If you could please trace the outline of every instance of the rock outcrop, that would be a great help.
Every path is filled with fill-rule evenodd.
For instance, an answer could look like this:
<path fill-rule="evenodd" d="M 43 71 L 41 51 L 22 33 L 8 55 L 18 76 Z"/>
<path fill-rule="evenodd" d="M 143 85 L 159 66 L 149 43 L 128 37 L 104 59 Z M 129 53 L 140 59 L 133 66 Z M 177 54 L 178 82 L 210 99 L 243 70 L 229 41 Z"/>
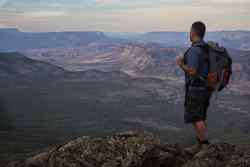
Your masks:
<path fill-rule="evenodd" d="M 108 137 L 80 137 L 65 144 L 59 146 L 47 152 L 36 155 L 23 161 L 10 163 L 7 167 L 250 167 L 250 154 L 244 153 L 240 153 L 235 146 L 227 144 L 210 145 L 208 156 L 203 159 L 193 159 L 191 155 L 186 154 L 178 145 L 162 144 L 158 138 L 148 133 L 125 132 Z"/>

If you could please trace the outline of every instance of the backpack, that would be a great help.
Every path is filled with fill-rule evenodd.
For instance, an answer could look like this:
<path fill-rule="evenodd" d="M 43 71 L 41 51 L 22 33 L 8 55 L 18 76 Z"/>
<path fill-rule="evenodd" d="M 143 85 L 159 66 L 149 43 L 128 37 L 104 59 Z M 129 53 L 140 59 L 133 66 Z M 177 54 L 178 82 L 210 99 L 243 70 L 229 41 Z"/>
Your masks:
<path fill-rule="evenodd" d="M 232 59 L 225 48 L 218 45 L 217 43 L 213 42 L 207 42 L 207 44 L 205 46 L 206 50 L 205 51 L 208 57 L 208 62 L 209 70 L 207 78 L 207 86 L 209 90 L 213 91 L 217 91 L 219 92 L 223 90 L 228 84 L 230 80 L 232 73 Z"/>

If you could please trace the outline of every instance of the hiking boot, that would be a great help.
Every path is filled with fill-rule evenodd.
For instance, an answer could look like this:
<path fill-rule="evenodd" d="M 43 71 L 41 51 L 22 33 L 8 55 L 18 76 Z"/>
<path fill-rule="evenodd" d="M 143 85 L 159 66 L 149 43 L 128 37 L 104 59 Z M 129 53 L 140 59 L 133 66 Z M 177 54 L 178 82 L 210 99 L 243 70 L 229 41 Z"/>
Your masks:
<path fill-rule="evenodd" d="M 203 158 L 207 156 L 208 155 L 209 145 L 207 144 L 202 144 L 201 147 L 200 151 L 194 155 L 194 158 Z"/>
<path fill-rule="evenodd" d="M 191 155 L 195 154 L 200 151 L 202 145 L 199 143 L 198 143 L 194 145 L 183 150 L 187 153 L 190 154 L 193 154 Z"/>

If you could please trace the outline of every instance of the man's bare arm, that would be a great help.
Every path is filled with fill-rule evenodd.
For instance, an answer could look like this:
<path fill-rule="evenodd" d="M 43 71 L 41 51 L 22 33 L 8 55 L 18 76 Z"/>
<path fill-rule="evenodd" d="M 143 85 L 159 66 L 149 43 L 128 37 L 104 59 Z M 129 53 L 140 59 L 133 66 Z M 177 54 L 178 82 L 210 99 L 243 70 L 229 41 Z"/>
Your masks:
<path fill-rule="evenodd" d="M 183 57 L 178 57 L 177 60 L 177 65 L 179 65 L 182 70 L 183 68 L 183 71 L 190 75 L 194 76 L 197 75 L 197 70 L 189 66 L 184 64 L 184 60 Z"/>
<path fill-rule="evenodd" d="M 187 73 L 192 76 L 193 76 L 197 75 L 197 70 L 193 68 L 183 64 L 181 64 L 180 67 Z"/>

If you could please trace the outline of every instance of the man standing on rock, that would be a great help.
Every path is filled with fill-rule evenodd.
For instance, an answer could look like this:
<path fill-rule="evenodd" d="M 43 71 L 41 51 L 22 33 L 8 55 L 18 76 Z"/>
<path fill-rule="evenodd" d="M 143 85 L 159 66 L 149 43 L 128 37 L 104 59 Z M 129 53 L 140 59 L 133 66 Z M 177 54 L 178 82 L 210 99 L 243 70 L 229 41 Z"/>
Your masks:
<path fill-rule="evenodd" d="M 201 22 L 196 22 L 192 24 L 190 34 L 190 38 L 192 45 L 187 51 L 184 55 L 184 57 L 178 57 L 176 61 L 180 67 L 185 73 L 185 82 L 186 80 L 185 86 L 186 90 L 185 101 L 185 113 L 184 115 L 185 123 L 192 123 L 196 132 L 197 138 L 197 144 L 191 147 L 186 149 L 187 152 L 194 155 L 195 158 L 201 158 L 207 155 L 208 151 L 209 142 L 208 141 L 208 135 L 206 121 L 207 111 L 211 94 L 207 87 L 206 79 L 208 75 L 208 57 L 205 51 L 206 45 L 203 39 L 204 39 L 206 28 L 205 24 Z"/>

